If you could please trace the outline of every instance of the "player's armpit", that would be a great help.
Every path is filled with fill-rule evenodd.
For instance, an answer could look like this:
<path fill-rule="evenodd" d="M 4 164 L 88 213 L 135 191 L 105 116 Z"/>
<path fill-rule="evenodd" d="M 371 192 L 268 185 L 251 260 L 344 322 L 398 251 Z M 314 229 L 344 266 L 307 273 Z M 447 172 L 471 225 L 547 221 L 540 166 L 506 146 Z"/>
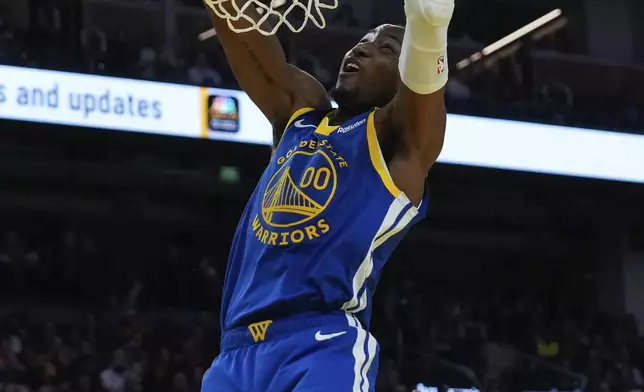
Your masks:
<path fill-rule="evenodd" d="M 332 108 L 331 101 L 325 89 L 315 78 L 304 71 L 290 64 L 287 64 L 290 69 L 291 77 L 289 81 L 292 89 L 291 98 L 291 104 L 285 115 L 276 117 L 271 121 L 273 130 L 273 145 L 277 146 L 288 124 L 289 120 L 298 110 L 305 108 L 328 110 Z"/>
<path fill-rule="evenodd" d="M 225 52 L 227 59 L 240 86 L 260 109 L 273 125 L 274 130 L 279 130 L 280 123 L 286 124 L 292 113 L 303 107 L 322 108 L 330 108 L 330 101 L 324 88 L 317 80 L 303 71 L 287 63 L 284 51 L 276 36 L 265 36 L 256 31 L 252 31 L 240 34 L 236 33 L 229 28 L 227 21 L 220 18 L 206 5 L 215 29 Z M 249 7 L 248 15 L 258 20 L 260 15 Z M 244 27 L 243 24 L 248 22 L 241 19 L 236 27 Z M 282 134 L 278 131 L 274 133 L 278 141 Z M 237 4 L 241 7 L 246 0 L 237 0 Z"/>

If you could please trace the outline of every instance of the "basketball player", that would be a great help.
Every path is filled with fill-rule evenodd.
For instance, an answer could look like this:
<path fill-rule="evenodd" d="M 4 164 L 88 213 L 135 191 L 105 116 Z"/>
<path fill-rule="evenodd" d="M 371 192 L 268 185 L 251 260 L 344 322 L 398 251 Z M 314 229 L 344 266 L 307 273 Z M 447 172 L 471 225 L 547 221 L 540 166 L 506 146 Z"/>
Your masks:
<path fill-rule="evenodd" d="M 333 111 L 326 90 L 311 76 L 289 64 L 276 36 L 264 36 L 256 31 L 238 34 L 210 10 L 212 21 L 239 84 L 272 123 L 274 136 L 273 156 L 246 207 L 234 237 L 227 268 L 221 314 L 222 333 L 221 352 L 203 378 L 202 392 L 374 391 L 378 359 L 378 344 L 369 331 L 372 297 L 385 262 L 409 227 L 426 215 L 425 178 L 442 149 L 446 120 L 443 89 L 447 81 L 447 30 L 454 8 L 454 0 L 406 0 L 406 28 L 386 24 L 368 32 L 344 57 L 332 95 L 340 107 Z M 237 0 L 240 7 L 246 0 Z"/>

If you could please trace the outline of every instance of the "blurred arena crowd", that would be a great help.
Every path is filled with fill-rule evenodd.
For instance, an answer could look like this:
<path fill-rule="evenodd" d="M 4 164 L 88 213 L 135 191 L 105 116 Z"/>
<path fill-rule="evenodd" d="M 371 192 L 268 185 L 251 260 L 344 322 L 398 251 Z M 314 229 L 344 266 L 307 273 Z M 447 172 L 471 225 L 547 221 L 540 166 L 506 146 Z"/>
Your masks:
<path fill-rule="evenodd" d="M 5 227 L 0 238 L 0 295 L 5 298 L 0 309 L 0 392 L 115 392 L 156 391 L 197 392 L 205 369 L 218 352 L 219 327 L 217 311 L 226 256 L 224 248 L 218 250 L 176 239 L 147 238 L 141 233 L 139 248 L 121 248 L 115 239 L 80 227 L 73 230 L 52 222 L 38 226 Z M 382 347 L 378 391 L 408 391 L 428 378 L 435 386 L 482 387 L 491 392 L 570 390 L 583 387 L 590 392 L 635 392 L 644 389 L 644 341 L 631 317 L 613 317 L 600 313 L 591 301 L 572 301 L 558 295 L 554 303 L 544 295 L 522 292 L 486 297 L 480 293 L 471 296 L 458 289 L 451 293 L 448 284 L 436 290 L 425 284 L 397 256 L 389 267 L 383 291 L 378 293 L 373 327 Z"/>

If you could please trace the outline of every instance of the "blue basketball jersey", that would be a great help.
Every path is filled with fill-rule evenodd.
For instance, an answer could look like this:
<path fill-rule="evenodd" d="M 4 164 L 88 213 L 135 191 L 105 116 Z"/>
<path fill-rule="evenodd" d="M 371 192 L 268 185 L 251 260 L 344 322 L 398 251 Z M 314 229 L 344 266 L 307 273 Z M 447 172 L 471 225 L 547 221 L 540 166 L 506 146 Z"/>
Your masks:
<path fill-rule="evenodd" d="M 409 227 L 426 215 L 426 198 L 418 208 L 394 185 L 380 150 L 374 124 L 375 109 L 357 116 L 338 126 L 328 125 L 328 113 L 302 108 L 292 116 L 281 140 L 244 211 L 234 237 L 227 267 L 222 304 L 222 331 L 264 320 L 284 318 L 299 314 L 332 312 L 341 310 L 354 314 L 365 328 L 369 326 L 372 297 L 383 266 Z"/>

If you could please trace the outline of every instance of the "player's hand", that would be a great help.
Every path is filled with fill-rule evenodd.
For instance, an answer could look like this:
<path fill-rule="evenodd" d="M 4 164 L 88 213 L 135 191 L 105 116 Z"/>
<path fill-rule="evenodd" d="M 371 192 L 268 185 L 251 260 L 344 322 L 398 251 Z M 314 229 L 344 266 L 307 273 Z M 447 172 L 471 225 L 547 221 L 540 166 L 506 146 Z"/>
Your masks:
<path fill-rule="evenodd" d="M 405 0 L 405 12 L 408 19 L 417 19 L 422 18 L 428 23 L 434 26 L 446 26 L 450 23 L 454 10 L 455 4 L 454 0 Z"/>

